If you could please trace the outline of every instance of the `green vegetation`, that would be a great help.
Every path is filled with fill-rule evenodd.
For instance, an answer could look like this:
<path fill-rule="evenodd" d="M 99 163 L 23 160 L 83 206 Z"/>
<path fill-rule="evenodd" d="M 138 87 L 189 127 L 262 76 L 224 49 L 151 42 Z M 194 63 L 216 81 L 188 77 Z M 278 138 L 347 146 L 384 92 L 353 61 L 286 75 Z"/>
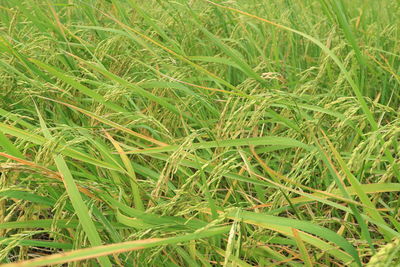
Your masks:
<path fill-rule="evenodd" d="M 400 2 L 391 0 L 282 0 L 278 1 L 254 0 L 209 1 L 205 0 L 0 0 L 0 265 L 9 266 L 107 266 L 373 266 L 399 266 L 400 218 Z"/>

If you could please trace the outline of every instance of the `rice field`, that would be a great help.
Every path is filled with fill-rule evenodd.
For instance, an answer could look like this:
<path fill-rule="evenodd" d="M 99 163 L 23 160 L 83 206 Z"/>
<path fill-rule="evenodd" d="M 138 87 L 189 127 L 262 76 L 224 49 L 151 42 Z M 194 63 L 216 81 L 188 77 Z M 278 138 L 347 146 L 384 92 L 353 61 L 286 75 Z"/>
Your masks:
<path fill-rule="evenodd" d="M 392 267 L 400 264 L 400 1 L 394 0 L 212 0 L 0 0 L 0 266 L 146 266 L 237 267 L 260 266 L 347 266 Z"/>

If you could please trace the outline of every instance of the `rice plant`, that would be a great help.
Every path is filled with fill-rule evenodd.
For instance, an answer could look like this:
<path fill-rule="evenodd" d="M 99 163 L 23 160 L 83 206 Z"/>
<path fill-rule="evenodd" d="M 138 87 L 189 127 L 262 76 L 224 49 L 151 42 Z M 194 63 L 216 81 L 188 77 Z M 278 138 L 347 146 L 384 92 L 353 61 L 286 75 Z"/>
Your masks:
<path fill-rule="evenodd" d="M 0 0 L 0 266 L 291 266 L 400 266 L 399 250 L 400 230 L 400 2 L 387 0 L 280 0 L 189 0 Z"/>

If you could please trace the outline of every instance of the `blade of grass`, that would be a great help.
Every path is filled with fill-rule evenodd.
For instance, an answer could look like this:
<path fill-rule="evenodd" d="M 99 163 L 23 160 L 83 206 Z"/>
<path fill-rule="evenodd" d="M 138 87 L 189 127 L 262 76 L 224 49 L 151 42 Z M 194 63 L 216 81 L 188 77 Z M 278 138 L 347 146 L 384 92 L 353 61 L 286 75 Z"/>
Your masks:
<path fill-rule="evenodd" d="M 295 239 L 301 255 L 305 266 L 310 267 L 314 266 L 308 253 L 304 243 L 301 238 L 297 229 L 293 228 L 292 229 L 293 235 Z"/>
<path fill-rule="evenodd" d="M 62 178 L 65 188 L 73 207 L 86 234 L 92 246 L 98 246 L 102 245 L 102 241 L 99 234 L 97 229 L 93 221 L 90 216 L 90 212 L 88 208 L 83 200 L 81 195 L 69 169 L 62 155 L 59 154 L 54 156 L 53 158 Z M 40 123 L 44 136 L 48 139 L 52 138 L 51 134 L 46 125 L 44 120 L 41 115 L 38 109 L 36 108 Z M 108 257 L 100 257 L 97 259 L 102 266 L 112 266 L 112 265 Z"/>
<path fill-rule="evenodd" d="M 297 147 L 302 148 L 306 150 L 312 150 L 312 147 L 294 139 L 281 137 L 271 136 L 264 136 L 266 137 L 243 138 L 244 139 L 225 140 L 211 141 L 199 143 L 192 143 L 188 148 L 192 150 L 214 148 L 228 147 L 237 146 L 248 146 L 271 145 L 275 145 L 273 146 L 281 145 L 285 148 Z M 169 146 L 144 149 L 124 152 L 130 154 L 151 154 L 165 152 L 169 152 L 174 151 L 180 147 L 179 145 L 169 145 Z"/>
<path fill-rule="evenodd" d="M 22 154 L 16 146 L 8 139 L 6 135 L 1 132 L 0 133 L 0 144 L 4 149 L 7 153 L 18 158 L 24 158 L 23 154 Z"/>
<path fill-rule="evenodd" d="M 144 249 L 159 246 L 161 246 L 186 242 L 223 234 L 229 231 L 230 227 L 219 227 L 200 232 L 184 235 L 166 238 L 157 238 L 140 240 L 130 241 L 127 242 L 95 247 L 77 250 L 60 254 L 56 254 L 35 259 L 17 263 L 6 264 L 2 267 L 34 267 L 80 261 L 125 252 Z"/>
<path fill-rule="evenodd" d="M 116 149 L 120 156 L 124 164 L 128 174 L 130 177 L 130 182 L 133 196 L 133 200 L 136 208 L 143 211 L 144 209 L 144 205 L 141 197 L 139 188 L 138 183 L 135 172 L 130 160 L 124 152 L 123 150 L 117 141 L 115 141 L 113 137 L 105 131 L 103 130 L 104 133 Z"/>

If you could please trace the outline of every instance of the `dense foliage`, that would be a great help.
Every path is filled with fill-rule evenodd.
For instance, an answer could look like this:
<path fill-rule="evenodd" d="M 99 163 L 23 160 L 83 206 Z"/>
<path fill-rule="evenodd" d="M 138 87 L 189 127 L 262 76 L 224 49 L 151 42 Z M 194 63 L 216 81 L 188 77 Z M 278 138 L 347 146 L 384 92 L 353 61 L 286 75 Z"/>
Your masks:
<path fill-rule="evenodd" d="M 72 266 L 304 266 L 398 266 L 400 251 L 400 152 L 400 3 L 392 0 L 278 0 L 234 0 L 213 2 L 205 0 L 0 0 L 0 262 L 6 266 L 44 266 L 68 263 Z"/>

